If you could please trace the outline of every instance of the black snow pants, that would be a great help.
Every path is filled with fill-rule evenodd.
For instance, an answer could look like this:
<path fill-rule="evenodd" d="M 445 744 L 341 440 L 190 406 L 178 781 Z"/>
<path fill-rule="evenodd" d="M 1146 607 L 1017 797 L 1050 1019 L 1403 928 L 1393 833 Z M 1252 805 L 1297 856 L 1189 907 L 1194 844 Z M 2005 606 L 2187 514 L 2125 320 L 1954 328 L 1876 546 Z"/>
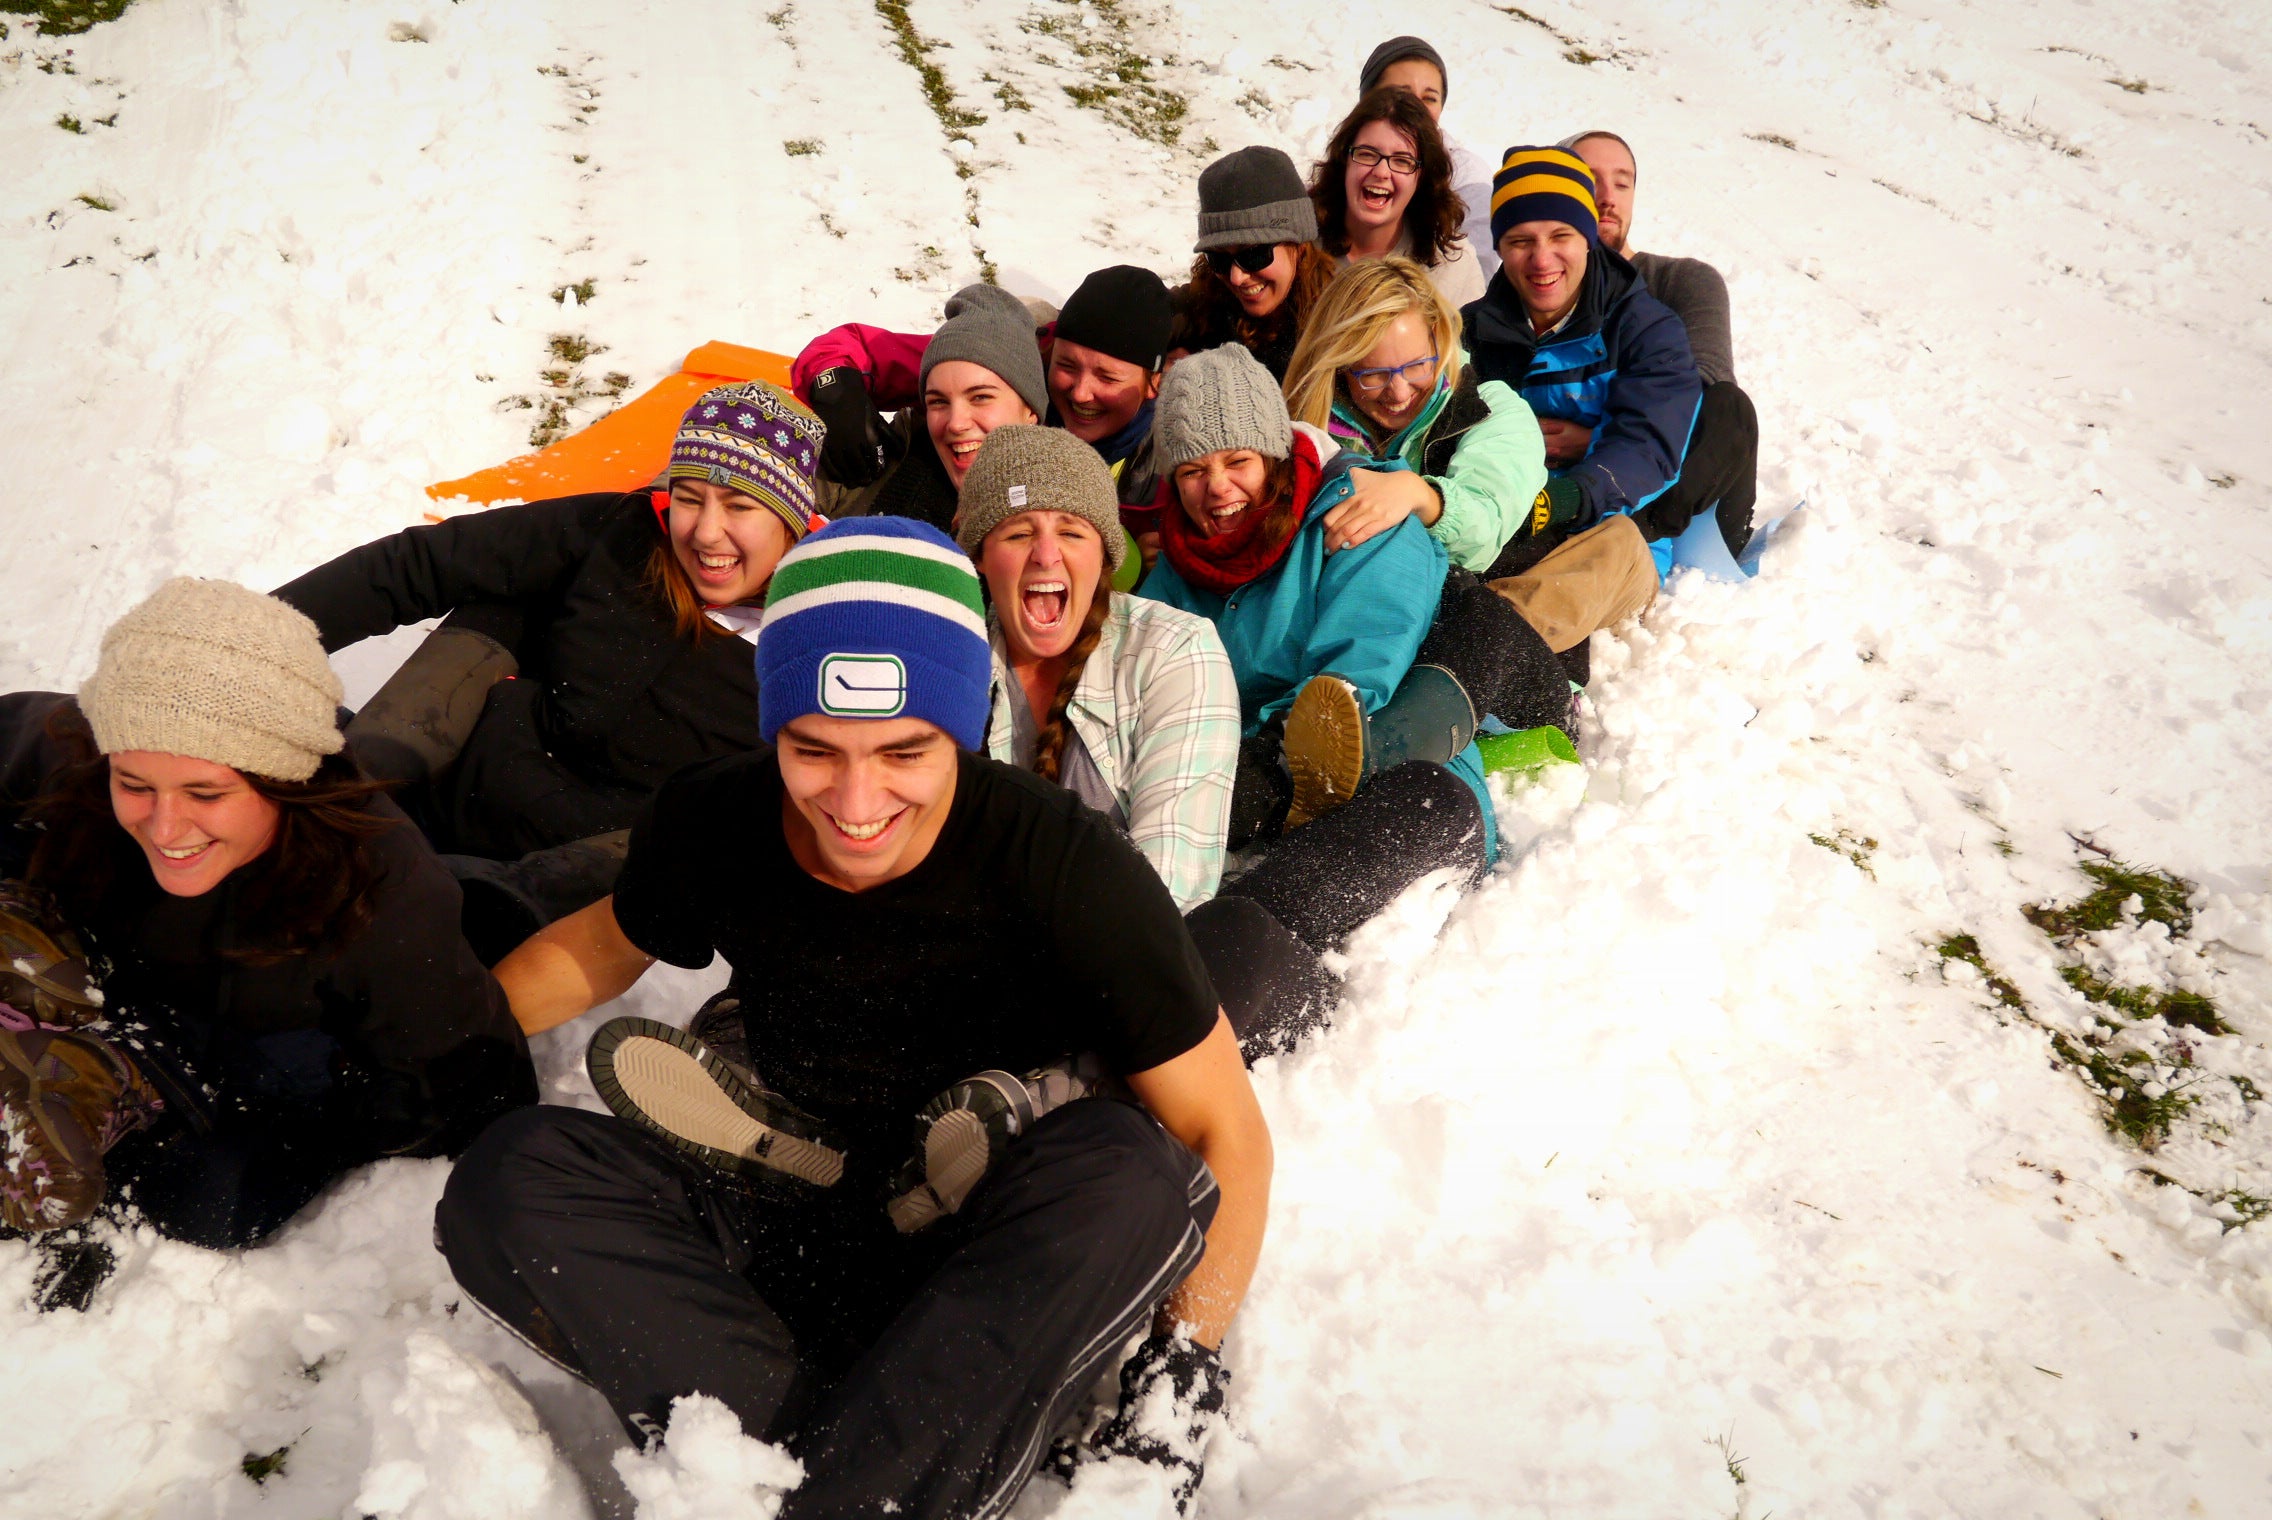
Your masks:
<path fill-rule="evenodd" d="M 700 1392 L 722 1400 L 752 1436 L 790 1443 L 806 1473 L 781 1512 L 783 1520 L 846 1516 L 972 1517 L 1004 1514 L 1032 1473 L 1054 1428 L 1199 1258 L 1218 1198 L 1211 1172 L 1139 1108 L 1092 1098 L 1053 1111 L 1013 1147 L 957 1214 L 916 1235 L 895 1235 L 874 1192 L 841 1190 L 787 1202 L 685 1158 L 649 1133 L 617 1118 L 557 1106 L 506 1114 L 457 1163 L 436 1213 L 437 1240 L 462 1288 L 510 1329 L 603 1392 L 636 1441 L 661 1432 L 675 1397 Z"/>
<path fill-rule="evenodd" d="M 1679 536 L 1699 511 L 1715 508 L 1723 536 L 1731 555 L 1741 555 L 1751 536 L 1756 494 L 1758 424 L 1753 401 L 1732 381 L 1719 381 L 1705 387 L 1678 481 L 1634 515 L 1645 539 L 1654 540 Z"/>

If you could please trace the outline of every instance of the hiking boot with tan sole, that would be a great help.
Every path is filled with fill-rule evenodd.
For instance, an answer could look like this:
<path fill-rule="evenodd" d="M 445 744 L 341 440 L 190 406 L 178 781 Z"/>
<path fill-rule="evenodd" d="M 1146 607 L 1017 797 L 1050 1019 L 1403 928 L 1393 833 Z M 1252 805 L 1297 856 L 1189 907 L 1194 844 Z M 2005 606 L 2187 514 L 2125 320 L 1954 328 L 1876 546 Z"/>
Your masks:
<path fill-rule="evenodd" d="M 733 1067 L 686 1032 L 652 1020 L 628 1017 L 612 1020 L 598 1031 L 587 1053 L 587 1070 L 601 1098 L 620 1117 L 652 1131 L 686 1153 L 716 1167 L 757 1180 L 789 1178 L 818 1187 L 834 1186 L 842 1177 L 844 1153 L 824 1142 L 820 1124 L 779 1097 L 745 1082 Z"/>
<path fill-rule="evenodd" d="M 39 1233 L 82 1222 L 100 1205 L 107 1187 L 102 1157 L 120 1137 L 151 1121 L 159 1107 L 155 1093 L 124 1057 L 106 1041 L 86 1034 L 35 1030 L 0 1030 L 0 1220 L 24 1233 Z"/>

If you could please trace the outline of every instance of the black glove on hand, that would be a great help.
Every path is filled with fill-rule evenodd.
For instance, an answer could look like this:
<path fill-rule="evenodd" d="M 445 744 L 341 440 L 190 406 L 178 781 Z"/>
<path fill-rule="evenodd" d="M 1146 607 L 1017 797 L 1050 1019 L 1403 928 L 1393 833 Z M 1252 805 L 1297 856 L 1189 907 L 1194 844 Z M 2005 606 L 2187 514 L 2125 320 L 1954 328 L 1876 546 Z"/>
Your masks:
<path fill-rule="evenodd" d="M 1212 1429 L 1223 1419 L 1230 1374 L 1214 1352 L 1190 1340 L 1154 1332 L 1122 1368 L 1119 1410 L 1098 1430 L 1093 1443 L 1106 1454 L 1130 1457 L 1170 1471 L 1176 1478 L 1175 1497 L 1179 1514 L 1186 1512 L 1203 1476 L 1203 1448 Z"/>
<path fill-rule="evenodd" d="M 848 487 L 862 487 L 881 477 L 887 464 L 884 428 L 870 397 L 865 378 L 854 366 L 840 366 L 820 373 L 809 386 L 811 409 L 824 425 L 825 435 L 821 452 L 821 468 L 833 482 Z"/>
<path fill-rule="evenodd" d="M 1542 537 L 1553 529 L 1572 522 L 1582 513 L 1584 503 L 1581 489 L 1576 481 L 1564 476 L 1553 476 L 1537 495 L 1525 520 L 1520 537 L 1531 539 Z"/>

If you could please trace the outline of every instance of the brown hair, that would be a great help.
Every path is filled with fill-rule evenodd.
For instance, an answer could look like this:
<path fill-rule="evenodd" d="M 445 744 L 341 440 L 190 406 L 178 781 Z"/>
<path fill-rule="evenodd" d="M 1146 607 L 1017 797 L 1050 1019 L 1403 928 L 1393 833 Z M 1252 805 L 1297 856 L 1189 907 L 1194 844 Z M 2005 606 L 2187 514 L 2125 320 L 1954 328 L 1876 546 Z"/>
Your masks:
<path fill-rule="evenodd" d="M 247 931 L 218 950 L 223 959 L 241 966 L 269 965 L 347 942 L 371 923 L 381 870 L 367 843 L 387 828 L 409 826 L 371 810 L 367 803 L 388 786 L 364 778 L 344 752 L 326 757 L 308 781 L 288 782 L 240 771 L 248 786 L 278 808 L 277 831 L 267 851 L 232 874 L 242 883 L 238 902 Z M 47 732 L 71 757 L 54 772 L 26 815 L 41 831 L 27 870 L 28 880 L 52 893 L 70 917 L 100 904 L 123 873 L 150 870 L 139 847 L 118 823 L 111 803 L 108 759 L 97 750 L 90 728 L 75 703 L 65 703 L 48 719 Z"/>
<path fill-rule="evenodd" d="M 727 632 L 705 615 L 705 607 L 673 550 L 666 530 L 663 538 L 650 553 L 643 575 L 643 583 L 660 595 L 670 610 L 676 635 L 700 643 L 713 636 L 723 636 Z"/>
<path fill-rule="evenodd" d="M 1113 590 L 1108 575 L 1101 576 L 1078 636 L 1067 652 L 1067 664 L 1060 677 L 1046 717 L 1038 724 L 1032 771 L 1041 778 L 1055 783 L 1061 780 L 1062 755 L 1069 729 L 1066 715 L 1086 665 L 1098 645 L 1110 609 Z"/>
<path fill-rule="evenodd" d="M 1230 339 L 1239 342 L 1269 365 L 1266 355 L 1273 349 L 1289 354 L 1315 305 L 1341 268 L 1336 261 L 1315 243 L 1296 243 L 1296 265 L 1293 283 L 1284 302 L 1265 318 L 1250 317 L 1202 253 L 1193 263 L 1177 328 L 1176 345 L 1196 351 Z"/>
<path fill-rule="evenodd" d="M 1453 186 L 1451 160 L 1437 126 L 1417 97 L 1401 87 L 1381 86 L 1366 94 L 1335 129 L 1323 159 L 1315 163 L 1309 192 L 1317 209 L 1321 245 L 1332 255 L 1346 255 L 1352 243 L 1346 228 L 1347 200 L 1346 165 L 1360 130 L 1377 121 L 1388 125 L 1412 139 L 1419 164 L 1414 190 L 1402 216 L 1414 260 L 1432 268 L 1455 255 L 1468 208 Z"/>

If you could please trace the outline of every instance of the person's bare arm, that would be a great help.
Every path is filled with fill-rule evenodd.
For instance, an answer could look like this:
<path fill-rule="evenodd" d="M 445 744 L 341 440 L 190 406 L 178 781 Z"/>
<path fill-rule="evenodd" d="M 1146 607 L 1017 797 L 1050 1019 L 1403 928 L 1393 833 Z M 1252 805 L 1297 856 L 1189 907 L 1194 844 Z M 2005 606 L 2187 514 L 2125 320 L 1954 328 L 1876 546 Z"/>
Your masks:
<path fill-rule="evenodd" d="M 611 895 L 546 927 L 505 957 L 493 970 L 505 991 L 513 1014 L 526 1035 L 540 1034 L 626 992 L 655 960 L 630 942 L 618 925 Z"/>
<path fill-rule="evenodd" d="M 1171 1060 L 1126 1079 L 1136 1095 L 1167 1130 L 1197 1154 L 1214 1173 L 1221 1195 L 1202 1261 L 1163 1304 L 1154 1324 L 1160 1331 L 1186 1330 L 1196 1342 L 1218 1349 L 1244 1297 L 1255 1269 L 1267 1222 L 1273 1154 L 1268 1128 L 1252 1088 L 1228 1019 L 1219 1012 L 1215 1028 L 1200 1045 Z"/>

